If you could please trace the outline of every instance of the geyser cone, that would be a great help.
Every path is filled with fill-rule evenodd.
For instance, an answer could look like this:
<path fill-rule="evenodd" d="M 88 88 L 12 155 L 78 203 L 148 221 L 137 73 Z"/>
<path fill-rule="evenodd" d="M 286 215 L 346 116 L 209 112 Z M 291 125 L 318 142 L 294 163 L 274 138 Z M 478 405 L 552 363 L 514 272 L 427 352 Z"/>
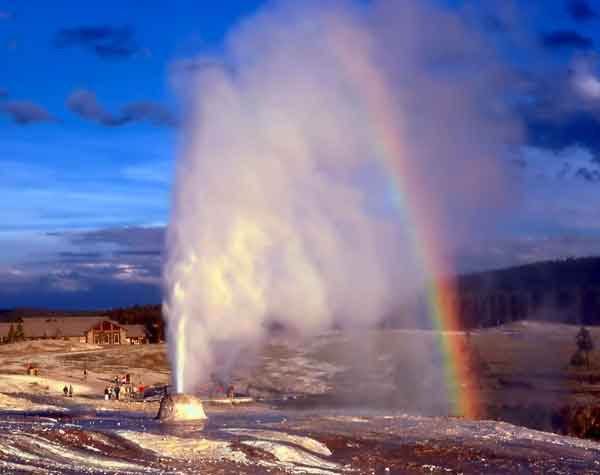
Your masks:
<path fill-rule="evenodd" d="M 157 415 L 157 419 L 168 422 L 185 422 L 202 421 L 207 419 L 201 400 L 195 396 L 186 394 L 165 395 L 161 400 L 159 410 Z"/>

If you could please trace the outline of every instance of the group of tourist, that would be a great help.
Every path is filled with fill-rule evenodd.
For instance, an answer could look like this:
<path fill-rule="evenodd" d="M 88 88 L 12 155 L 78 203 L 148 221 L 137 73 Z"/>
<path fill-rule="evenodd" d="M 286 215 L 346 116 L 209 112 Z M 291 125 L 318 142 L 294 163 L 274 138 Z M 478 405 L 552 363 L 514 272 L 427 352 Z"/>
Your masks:
<path fill-rule="evenodd" d="M 113 399 L 117 400 L 127 398 L 143 398 L 145 388 L 143 382 L 140 381 L 138 385 L 132 383 L 130 375 L 128 374 L 121 376 L 115 376 L 113 380 L 114 384 L 105 387 L 104 392 L 104 399 L 109 400 Z"/>
<path fill-rule="evenodd" d="M 104 390 L 104 399 L 107 400 L 114 399 L 118 400 L 119 399 L 120 391 L 120 386 L 106 386 Z"/>

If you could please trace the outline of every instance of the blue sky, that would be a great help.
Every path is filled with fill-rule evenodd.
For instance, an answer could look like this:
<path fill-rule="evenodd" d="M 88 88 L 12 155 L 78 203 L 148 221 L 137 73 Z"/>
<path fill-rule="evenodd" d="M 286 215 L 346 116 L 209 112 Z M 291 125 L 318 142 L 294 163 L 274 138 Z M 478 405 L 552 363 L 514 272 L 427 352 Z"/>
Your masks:
<path fill-rule="evenodd" d="M 173 80 L 174 68 L 204 53 L 219 54 L 226 32 L 252 13 L 264 7 L 265 2 L 250 0 L 214 2 L 183 1 L 161 2 L 139 0 L 93 2 L 0 0 L 0 200 L 3 219 L 0 226 L 0 307 L 24 306 L 95 307 L 160 301 L 160 257 L 164 227 L 168 220 L 171 179 L 177 148 L 181 113 Z M 485 268 L 570 255 L 584 255 L 600 253 L 600 134 L 600 75 L 597 56 L 600 45 L 600 1 L 463 2 L 439 0 L 438 5 L 478 20 L 483 33 L 496 39 L 499 50 L 518 78 L 511 90 L 528 139 L 516 160 L 523 170 L 516 176 L 527 193 L 502 241 L 472 247 L 474 254 L 465 257 L 465 268 Z M 566 94 L 575 79 L 581 78 L 582 97 Z"/>

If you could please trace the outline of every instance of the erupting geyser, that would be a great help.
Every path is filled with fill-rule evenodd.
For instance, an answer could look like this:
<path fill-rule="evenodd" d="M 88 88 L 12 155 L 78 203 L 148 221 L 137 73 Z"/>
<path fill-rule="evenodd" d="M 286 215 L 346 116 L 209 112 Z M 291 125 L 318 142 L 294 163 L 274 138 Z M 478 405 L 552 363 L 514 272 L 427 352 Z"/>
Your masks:
<path fill-rule="evenodd" d="M 489 104 L 499 68 L 481 36 L 449 11 L 427 7 L 425 2 L 282 2 L 241 23 L 226 39 L 223 58 L 200 58 L 192 68 L 184 67 L 188 78 L 176 77 L 174 83 L 186 90 L 186 104 L 191 104 L 184 130 L 184 143 L 178 160 L 167 238 L 167 256 L 164 272 L 166 294 L 164 306 L 177 393 L 193 393 L 223 366 L 228 366 L 242 345 L 260 343 L 273 321 L 303 335 L 334 328 L 371 328 L 400 303 L 413 302 L 423 283 L 450 271 L 438 256 L 451 255 L 474 228 L 478 236 L 491 227 L 488 216 L 498 217 L 502 177 L 500 153 L 514 135 L 514 127 L 504 119 L 502 104 Z M 444 370 L 432 349 L 423 349 L 423 355 L 414 355 L 399 391 L 419 385 L 419 391 L 406 397 L 444 398 Z M 430 305 L 430 312 L 407 311 L 402 314 L 404 326 L 431 326 L 455 330 L 433 311 L 444 306 Z M 455 388 L 455 373 L 447 373 Z"/>
<path fill-rule="evenodd" d="M 187 394 L 175 394 L 173 395 L 165 395 L 161 401 L 157 418 L 162 421 L 169 422 L 190 422 L 206 420 L 207 418 L 205 414 L 201 400 L 195 396 Z"/>

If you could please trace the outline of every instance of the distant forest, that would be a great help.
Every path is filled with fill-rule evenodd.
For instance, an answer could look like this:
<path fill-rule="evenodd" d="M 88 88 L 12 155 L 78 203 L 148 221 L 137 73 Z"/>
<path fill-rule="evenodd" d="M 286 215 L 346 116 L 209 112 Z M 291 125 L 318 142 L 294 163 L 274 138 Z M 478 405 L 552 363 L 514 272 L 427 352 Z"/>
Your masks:
<path fill-rule="evenodd" d="M 465 327 L 486 327 L 519 320 L 540 320 L 574 324 L 600 325 L 600 256 L 535 263 L 506 269 L 462 275 L 456 279 L 457 306 Z"/>
<path fill-rule="evenodd" d="M 461 275 L 455 278 L 455 302 L 464 328 L 482 328 L 522 320 L 540 320 L 564 323 L 590 325 L 600 325 L 600 256 L 535 263 L 511 268 Z M 150 333 L 152 341 L 165 341 L 165 329 L 161 305 L 138 305 L 130 307 L 93 311 L 70 311 L 23 308 L 0 310 L 0 321 L 15 321 L 26 316 L 68 316 L 101 315 L 109 317 L 123 324 L 144 324 Z M 382 325 L 394 328 L 400 321 L 392 317 Z"/>

